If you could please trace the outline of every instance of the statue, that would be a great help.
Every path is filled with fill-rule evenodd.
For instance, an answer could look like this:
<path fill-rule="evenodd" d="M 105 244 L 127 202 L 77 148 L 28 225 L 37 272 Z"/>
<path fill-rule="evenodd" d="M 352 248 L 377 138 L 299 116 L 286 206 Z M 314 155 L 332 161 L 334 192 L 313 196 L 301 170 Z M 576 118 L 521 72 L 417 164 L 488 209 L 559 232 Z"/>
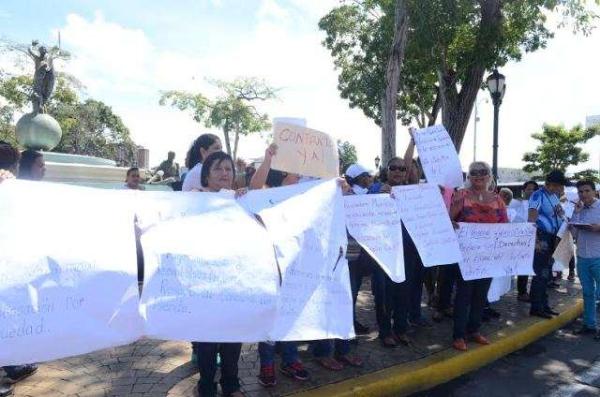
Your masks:
<path fill-rule="evenodd" d="M 33 104 L 33 113 L 46 113 L 45 106 L 49 99 L 53 91 L 55 82 L 55 75 L 53 62 L 55 58 L 61 58 L 61 51 L 59 47 L 53 47 L 49 50 L 44 46 L 39 44 L 38 40 L 34 40 L 27 51 L 29 56 L 34 60 L 35 68 L 33 86 L 33 91 L 31 95 L 31 99 Z"/>
<path fill-rule="evenodd" d="M 179 164 L 174 161 L 175 157 L 175 152 L 169 150 L 167 159 L 162 162 L 156 169 L 156 171 L 163 171 L 164 178 L 172 178 L 179 181 Z"/>

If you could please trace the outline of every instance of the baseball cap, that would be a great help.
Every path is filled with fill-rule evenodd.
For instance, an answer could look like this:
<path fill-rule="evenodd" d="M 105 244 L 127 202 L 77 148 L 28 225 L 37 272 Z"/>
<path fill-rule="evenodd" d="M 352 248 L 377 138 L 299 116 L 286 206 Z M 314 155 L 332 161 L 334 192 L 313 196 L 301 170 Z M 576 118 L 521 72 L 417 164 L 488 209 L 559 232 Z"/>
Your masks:
<path fill-rule="evenodd" d="M 359 164 L 351 164 L 347 169 L 345 173 L 345 175 L 351 178 L 356 178 L 361 175 L 364 174 L 370 175 L 370 173 L 368 169 L 363 166 Z"/>

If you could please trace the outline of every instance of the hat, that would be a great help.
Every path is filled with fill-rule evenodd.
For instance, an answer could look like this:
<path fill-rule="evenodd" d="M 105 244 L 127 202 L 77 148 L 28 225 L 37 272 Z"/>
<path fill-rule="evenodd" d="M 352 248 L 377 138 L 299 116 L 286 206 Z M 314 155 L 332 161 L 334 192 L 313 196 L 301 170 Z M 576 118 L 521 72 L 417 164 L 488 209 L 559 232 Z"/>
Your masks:
<path fill-rule="evenodd" d="M 359 164 L 353 164 L 349 166 L 345 172 L 345 175 L 353 179 L 354 179 L 363 174 L 371 175 L 370 174 L 370 173 L 368 169 L 367 169 L 363 166 Z"/>
<path fill-rule="evenodd" d="M 556 183 L 561 185 L 566 186 L 570 185 L 569 181 L 565 178 L 565 176 L 563 172 L 559 170 L 553 170 L 546 176 L 545 181 L 547 183 Z"/>

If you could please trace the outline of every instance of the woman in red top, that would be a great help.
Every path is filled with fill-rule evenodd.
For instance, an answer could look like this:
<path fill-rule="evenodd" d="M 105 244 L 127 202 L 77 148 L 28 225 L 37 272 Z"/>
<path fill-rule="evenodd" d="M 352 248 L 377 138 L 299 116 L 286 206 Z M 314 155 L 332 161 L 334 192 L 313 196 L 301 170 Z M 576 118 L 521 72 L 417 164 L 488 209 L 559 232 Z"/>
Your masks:
<path fill-rule="evenodd" d="M 468 187 L 455 193 L 450 210 L 451 219 L 456 222 L 477 223 L 508 223 L 508 218 L 506 208 L 504 203 L 500 196 L 493 191 L 490 187 L 492 183 L 491 170 L 488 164 L 483 162 L 474 162 L 469 166 Z M 473 341 L 483 345 L 489 344 L 489 340 L 479 333 L 483 311 L 487 300 L 487 295 L 491 282 L 491 278 L 465 281 L 462 276 L 457 279 L 457 290 L 454 305 L 454 315 L 453 348 L 462 351 L 468 350 L 465 340 L 467 333 Z"/>

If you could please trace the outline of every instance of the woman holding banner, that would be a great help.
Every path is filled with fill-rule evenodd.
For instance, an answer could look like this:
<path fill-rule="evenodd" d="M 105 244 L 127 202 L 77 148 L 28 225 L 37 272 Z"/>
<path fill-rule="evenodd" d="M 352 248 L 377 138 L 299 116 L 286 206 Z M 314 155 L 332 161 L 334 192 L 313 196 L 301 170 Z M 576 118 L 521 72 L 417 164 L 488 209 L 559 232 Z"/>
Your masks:
<path fill-rule="evenodd" d="M 491 170 L 488 164 L 484 162 L 473 162 L 469 167 L 467 188 L 457 191 L 454 195 L 450 211 L 450 217 L 455 222 L 482 223 L 508 223 L 508 218 L 505 204 L 501 197 L 493 191 Z M 460 351 L 467 351 L 466 337 L 469 336 L 474 342 L 484 345 L 490 344 L 489 340 L 479 333 L 484 308 L 486 304 L 488 291 L 491 283 L 491 278 L 486 278 L 474 280 L 464 280 L 462 274 L 457 280 L 457 290 L 454 303 L 454 314 L 453 347 Z"/>

